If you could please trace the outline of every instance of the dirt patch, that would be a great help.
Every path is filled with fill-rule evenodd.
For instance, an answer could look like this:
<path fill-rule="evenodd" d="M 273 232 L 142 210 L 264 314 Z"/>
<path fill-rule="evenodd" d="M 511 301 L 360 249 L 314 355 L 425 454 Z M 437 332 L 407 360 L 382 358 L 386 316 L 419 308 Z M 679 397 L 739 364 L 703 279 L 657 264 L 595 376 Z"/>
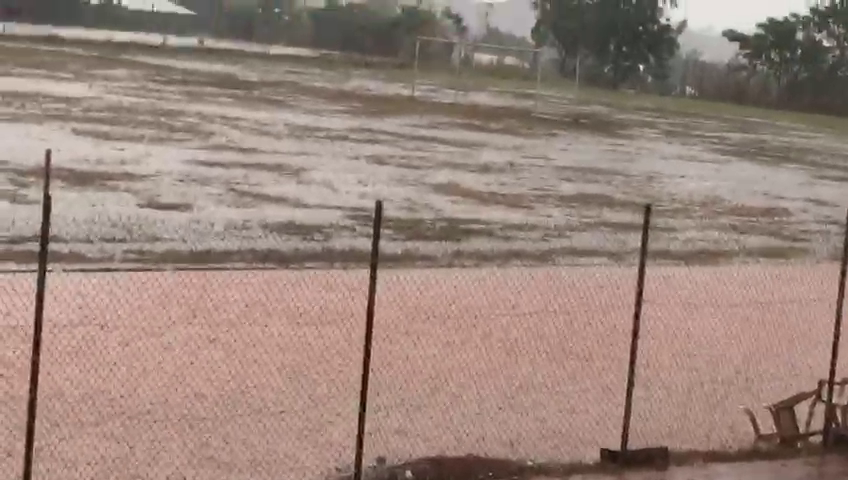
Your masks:
<path fill-rule="evenodd" d="M 575 193 L 573 194 L 552 194 L 546 196 L 550 203 L 559 206 L 567 206 L 572 208 L 589 206 L 594 208 L 598 208 L 629 211 L 641 211 L 645 203 L 640 203 L 634 199 L 630 200 L 617 197 L 612 195 L 600 193 Z"/>
<path fill-rule="evenodd" d="M 371 154 L 369 155 L 363 155 L 359 157 L 368 164 L 382 166 L 397 167 L 412 170 L 419 170 L 432 169 L 433 165 L 428 162 L 423 158 L 399 155 Z"/>
<path fill-rule="evenodd" d="M 155 199 L 149 199 L 137 204 L 140 208 L 160 211 L 181 212 L 188 212 L 194 210 L 194 205 L 189 203 L 164 201 Z"/>
<path fill-rule="evenodd" d="M 816 207 L 827 207 L 825 208 L 839 207 L 838 203 L 829 201 L 816 198 L 808 198 L 804 201 Z M 842 180 L 839 181 L 848 181 L 848 175 Z"/>
<path fill-rule="evenodd" d="M 733 249 L 703 248 L 695 249 L 675 249 L 659 248 L 650 250 L 650 256 L 653 260 L 696 265 L 717 265 L 734 260 L 746 259 L 773 260 L 791 260 L 803 258 L 809 254 L 809 249 L 799 246 L 788 245 L 784 246 L 767 246 Z"/>
<path fill-rule="evenodd" d="M 280 174 L 286 176 L 292 176 L 297 177 L 306 171 L 306 169 L 281 162 L 277 163 L 248 162 L 234 161 L 230 162 L 224 161 L 200 160 L 190 160 L 192 164 L 210 168 L 214 168 L 230 170 L 248 170 Z"/>
<path fill-rule="evenodd" d="M 505 173 L 519 167 L 519 162 L 497 163 L 484 163 L 478 160 L 470 162 L 452 160 L 450 156 L 434 154 L 425 156 L 416 155 L 369 154 L 358 157 L 371 165 L 392 167 L 418 171 L 425 170 L 443 169 L 482 174 L 494 174 Z"/>
<path fill-rule="evenodd" d="M 817 179 L 832 182 L 841 183 L 848 182 L 848 174 L 844 173 L 816 173 L 812 176 Z"/>
<path fill-rule="evenodd" d="M 242 154 L 270 154 L 279 153 L 274 151 L 255 146 L 242 145 L 233 143 L 211 142 L 198 150 L 202 150 L 216 152 L 230 152 Z"/>
<path fill-rule="evenodd" d="M 264 192 L 248 190 L 244 188 L 235 187 L 231 187 L 227 190 L 234 195 L 240 200 L 244 202 L 244 206 L 254 206 L 257 204 L 272 204 L 296 208 L 311 208 L 312 206 L 294 198 L 282 195 L 270 194 Z"/>
<path fill-rule="evenodd" d="M 731 204 L 721 209 L 723 214 L 737 217 L 757 219 L 780 218 L 788 218 L 792 216 L 792 212 L 789 209 L 781 207 L 767 207 L 739 204 Z"/>
<path fill-rule="evenodd" d="M 49 259 L 51 263 L 70 264 L 82 264 L 102 262 L 104 259 L 72 251 L 61 251 L 53 249 L 49 253 Z M 38 263 L 38 254 L 36 250 L 28 250 L 10 249 L 0 249 L 0 263 L 9 263 L 19 265 L 33 265 Z M 0 243 L 6 243 L 5 241 Z"/>
<path fill-rule="evenodd" d="M 40 203 L 39 199 L 32 197 L 25 192 L 22 192 L 18 189 L 14 189 L 0 188 L 0 200 L 5 201 L 13 205 L 36 205 Z M 30 185 L 26 184 L 27 188 Z"/>
<path fill-rule="evenodd" d="M 340 268 L 361 267 L 368 264 L 371 253 L 366 249 L 325 247 L 312 249 L 295 247 L 290 249 L 272 248 L 165 250 L 131 248 L 121 250 L 121 263 L 148 265 L 189 266 L 229 265 L 272 266 L 288 268 Z M 453 249 L 436 252 L 407 248 L 400 249 L 385 245 L 381 252 L 381 264 L 384 268 L 433 267 L 464 267 L 480 265 L 503 266 L 554 264 L 561 263 L 625 263 L 635 257 L 635 251 L 609 250 L 575 247 L 560 247 L 530 250 L 516 248 L 493 251 Z M 279 225 L 278 235 L 313 241 L 326 241 L 341 232 L 351 231 L 343 227 L 316 227 L 300 224 Z M 61 254 L 52 260 L 61 263 L 77 263 L 81 264 L 102 263 L 111 264 L 115 262 L 115 255 L 98 256 Z M 446 243 L 460 245 L 461 238 L 445 230 L 437 234 L 430 235 L 434 239 L 441 235 L 447 238 Z M 18 263 L 29 263 L 35 259 L 35 252 L 18 252 Z"/>
<path fill-rule="evenodd" d="M 466 120 L 467 121 L 450 121 L 438 122 L 433 124 L 434 128 L 442 128 L 450 130 L 462 130 L 490 134 L 519 136 L 517 135 L 533 134 L 541 136 L 547 135 L 551 132 L 540 129 L 535 129 L 519 122 L 507 121 L 502 123 L 498 123 Z"/>
<path fill-rule="evenodd" d="M 101 129 L 73 127 L 71 132 L 77 136 L 90 138 L 101 141 L 152 144 L 165 144 L 175 142 L 183 142 L 193 140 L 192 136 L 176 132 L 172 133 L 158 132 L 145 132 L 136 130 L 132 131 L 127 130 L 123 131 L 112 129 Z"/>
<path fill-rule="evenodd" d="M 258 266 L 297 267 L 362 267 L 368 264 L 370 257 L 370 251 L 349 248 L 293 249 L 289 250 L 248 248 L 249 249 L 199 250 L 188 251 L 182 250 L 152 251 L 133 249 L 126 250 L 123 255 L 126 261 L 148 265 L 191 265 L 242 264 Z M 409 265 L 426 260 L 432 260 L 432 256 L 410 253 L 400 254 L 387 251 L 381 253 L 381 259 L 394 263 L 403 262 Z"/>
<path fill-rule="evenodd" d="M 347 129 L 336 129 L 311 125 L 291 124 L 286 126 L 287 133 L 294 136 L 315 140 L 319 140 L 331 142 L 342 142 L 367 145 L 377 143 L 378 139 L 372 136 L 368 137 L 358 136 L 354 135 L 356 129 L 349 130 Z"/>
<path fill-rule="evenodd" d="M 266 86 L 273 86 L 274 83 L 243 79 L 233 74 L 227 73 L 187 71 L 174 69 L 169 75 L 156 75 L 148 80 L 152 83 L 162 85 L 196 89 L 201 88 L 223 90 L 229 90 L 241 92 L 255 92 Z"/>
<path fill-rule="evenodd" d="M 757 221 L 752 219 L 747 221 L 739 221 L 730 223 L 724 222 L 715 225 L 715 231 L 726 232 L 731 235 L 740 236 L 762 236 L 772 238 L 783 242 L 794 243 L 801 243 L 809 240 L 809 236 L 816 232 L 807 232 L 802 228 L 789 222 L 776 222 L 768 223 L 766 219 Z"/>
<path fill-rule="evenodd" d="M 485 205 L 498 205 L 510 208 L 519 209 L 529 209 L 533 208 L 533 201 L 532 196 L 521 194 L 516 194 L 488 191 L 480 190 L 464 186 L 455 182 L 432 184 L 431 189 L 438 194 L 468 200 Z"/>
<path fill-rule="evenodd" d="M 594 232 L 600 235 L 611 233 L 618 233 L 625 234 L 641 232 L 642 228 L 642 219 L 635 216 L 632 220 L 593 219 L 589 224 L 580 224 L 570 228 L 573 231 L 578 231 L 584 233 Z M 657 225 L 651 227 L 651 233 L 660 232 L 674 232 L 673 228 Z"/>
<path fill-rule="evenodd" d="M 384 235 L 388 239 L 402 241 L 439 242 L 456 243 L 475 238 L 489 239 L 506 238 L 513 238 L 532 231 L 537 227 L 529 224 L 507 224 L 488 222 L 478 219 L 451 218 L 447 217 L 433 218 L 420 218 L 389 216 L 383 220 Z M 352 213 L 347 216 L 350 220 L 364 227 L 371 224 L 372 218 L 368 213 Z"/>
<path fill-rule="evenodd" d="M 53 166 L 51 175 L 53 180 L 72 187 L 87 188 L 95 188 L 107 185 L 113 186 L 120 183 L 138 182 L 149 178 L 149 176 L 125 171 L 87 170 L 67 167 Z M 16 186 L 23 187 L 29 187 L 43 183 L 44 174 L 43 167 L 34 167 L 22 169 L 11 167 L 7 165 L 0 169 L 11 176 L 14 180 Z"/>
<path fill-rule="evenodd" d="M 65 96 L 44 92 L 37 92 L 0 90 L 0 95 L 6 107 L 12 107 L 18 111 L 25 111 L 31 108 L 39 108 L 44 109 L 74 107 L 82 104 L 86 99 L 70 96 Z"/>
<path fill-rule="evenodd" d="M 827 162 L 821 153 L 812 148 L 805 148 L 801 146 L 794 146 L 783 143 L 777 145 L 773 135 L 763 135 L 763 139 L 730 141 L 725 137 L 721 137 L 706 145 L 708 149 L 722 155 L 767 166 L 796 166 L 813 168 L 822 170 L 828 173 L 818 172 L 819 175 L 838 176 L 848 173 L 848 166 L 837 165 Z"/>
<path fill-rule="evenodd" d="M 332 224 L 312 224 L 289 221 L 283 222 L 274 222 L 263 224 L 263 229 L 272 235 L 288 237 L 295 237 L 307 241 L 328 241 L 339 234 L 346 231 L 350 231 L 353 229 L 342 225 Z"/>
<path fill-rule="evenodd" d="M 391 139 L 395 144 L 402 145 L 408 142 L 415 142 L 429 144 L 435 144 L 448 146 L 460 149 L 467 149 L 485 147 L 485 143 L 471 141 L 453 138 L 447 138 L 434 135 L 422 134 L 407 132 L 400 132 L 381 130 L 366 127 L 356 128 L 351 130 L 352 134 L 359 133 L 371 136 L 371 138 L 376 138 Z"/>
<path fill-rule="evenodd" d="M 607 182 L 612 178 L 629 178 L 633 176 L 632 174 L 619 170 L 597 167 L 569 165 L 557 166 L 555 168 L 560 171 L 569 178 L 581 181 L 590 182 Z M 546 162 L 554 162 L 555 160 L 549 157 L 538 157 L 528 156 L 527 159 L 534 160 L 540 160 Z"/>
<path fill-rule="evenodd" d="M 24 235 L 10 235 L 0 238 L 0 243 L 13 246 L 28 245 L 36 247 L 38 246 L 40 238 L 40 233 L 35 233 Z M 68 238 L 61 235 L 51 234 L 50 239 L 51 244 L 70 243 Z"/>
<path fill-rule="evenodd" d="M 128 61 L 112 57 L 106 57 L 89 52 L 75 51 L 68 49 L 59 49 L 43 48 L 34 42 L 12 36 L 4 36 L 2 45 L 0 47 L 4 61 L 14 67 L 32 69 L 69 71 L 82 74 L 91 70 L 109 68 L 118 68 L 122 66 L 128 66 Z M 66 43 L 61 37 L 57 37 L 50 41 L 43 39 L 39 43 L 58 45 Z M 133 61 L 132 66 L 138 67 Z"/>

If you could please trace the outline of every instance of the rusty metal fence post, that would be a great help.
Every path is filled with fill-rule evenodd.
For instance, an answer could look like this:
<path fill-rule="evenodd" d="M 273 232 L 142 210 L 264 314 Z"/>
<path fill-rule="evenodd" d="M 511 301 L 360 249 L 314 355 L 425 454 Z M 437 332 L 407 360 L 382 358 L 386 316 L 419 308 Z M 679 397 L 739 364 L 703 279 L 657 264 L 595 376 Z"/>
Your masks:
<path fill-rule="evenodd" d="M 842 253 L 841 258 L 835 317 L 834 324 L 827 389 L 825 412 L 825 422 L 823 432 L 823 441 L 825 446 L 829 446 L 832 440 L 831 435 L 833 420 L 833 400 L 836 372 L 838 360 L 844 304 L 846 281 L 846 274 L 848 274 L 848 211 L 846 211 L 846 219 Z"/>
<path fill-rule="evenodd" d="M 632 414 L 632 402 L 635 383 L 635 372 L 638 355 L 638 345 L 641 326 L 641 320 L 644 292 L 644 286 L 652 206 L 647 204 L 644 209 L 639 258 L 635 299 L 630 348 L 624 410 L 620 448 L 625 453 L 628 449 L 630 426 Z"/>
<path fill-rule="evenodd" d="M 623 466 L 652 466 L 663 469 L 668 467 L 670 459 L 669 450 L 666 446 L 642 448 L 634 450 L 629 449 L 629 439 L 636 368 L 637 364 L 645 281 L 652 208 L 652 204 L 645 204 L 644 209 L 641 236 L 633 317 L 623 418 L 619 450 L 600 448 L 601 463 Z"/>
<path fill-rule="evenodd" d="M 373 223 L 369 281 L 366 311 L 366 323 L 362 365 L 360 394 L 354 466 L 354 480 L 361 480 L 363 471 L 363 459 L 365 426 L 367 410 L 367 401 L 373 336 L 377 278 L 379 259 L 379 249 L 383 212 L 383 202 L 379 199 L 375 204 Z"/>
<path fill-rule="evenodd" d="M 34 330 L 32 342 L 31 364 L 27 410 L 23 474 L 23 480 L 31 480 L 32 476 L 38 390 L 44 310 L 50 229 L 52 210 L 52 199 L 50 191 L 50 178 L 52 158 L 52 153 L 49 149 L 45 152 L 44 165 L 44 178 L 42 200 L 42 213 L 38 257 L 34 317 Z"/>

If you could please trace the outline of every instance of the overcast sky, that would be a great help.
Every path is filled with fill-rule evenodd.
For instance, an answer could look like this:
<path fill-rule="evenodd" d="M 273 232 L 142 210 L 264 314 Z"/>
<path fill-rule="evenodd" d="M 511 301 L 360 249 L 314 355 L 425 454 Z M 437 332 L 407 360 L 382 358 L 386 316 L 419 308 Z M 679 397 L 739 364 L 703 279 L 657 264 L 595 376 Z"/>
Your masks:
<path fill-rule="evenodd" d="M 727 27 L 742 30 L 751 30 L 759 22 L 770 16 L 782 17 L 792 12 L 803 12 L 806 6 L 815 0 L 679 0 L 680 5 L 671 18 L 678 20 L 688 17 L 690 29 L 713 30 L 718 34 Z M 535 14 L 532 9 L 530 0 L 509 0 L 495 4 L 490 15 L 491 24 L 505 30 L 521 35 L 529 35 L 530 29 L 535 21 Z M 480 14 L 474 4 L 481 0 L 448 0 L 453 8 L 461 13 L 474 30 L 480 23 Z M 497 2 L 502 0 L 491 0 Z"/>
<path fill-rule="evenodd" d="M 726 28 L 732 28 L 748 30 L 753 28 L 755 24 L 769 16 L 781 17 L 793 12 L 803 12 L 812 1 L 808 0 L 681 0 L 680 5 L 673 18 L 688 18 L 690 27 L 699 29 L 708 28 L 713 29 L 719 32 Z"/>

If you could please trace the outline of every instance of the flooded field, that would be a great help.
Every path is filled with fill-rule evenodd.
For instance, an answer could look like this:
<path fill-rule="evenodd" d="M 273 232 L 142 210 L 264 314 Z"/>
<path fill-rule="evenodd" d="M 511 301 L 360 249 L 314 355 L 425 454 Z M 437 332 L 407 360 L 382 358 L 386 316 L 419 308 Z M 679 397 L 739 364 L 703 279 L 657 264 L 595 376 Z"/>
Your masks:
<path fill-rule="evenodd" d="M 564 92 L 546 92 L 536 115 L 529 93 L 478 89 L 458 96 L 437 82 L 421 84 L 422 100 L 411 100 L 403 73 L 323 63 L 220 53 L 191 53 L 124 45 L 34 44 L 2 41 L 0 45 L 0 235 L 0 264 L 31 264 L 40 211 L 41 154 L 46 147 L 54 150 L 53 260 L 70 264 L 352 266 L 367 257 L 373 201 L 386 200 L 384 258 L 393 265 L 614 264 L 634 259 L 642 203 L 656 203 L 651 262 L 700 264 L 831 258 L 838 249 L 848 171 L 844 134 L 802 122 L 602 104 Z M 51 274 L 49 279 L 36 462 L 40 478 L 269 478 L 317 480 L 350 467 L 355 429 L 366 275 L 362 270 Z M 394 463 L 431 455 L 476 455 L 555 462 L 592 462 L 600 448 L 618 444 L 634 271 L 610 268 L 395 269 L 380 275 L 366 460 L 384 456 Z M 813 386 L 827 371 L 837 266 L 823 262 L 815 267 L 754 265 L 691 269 L 668 266 L 649 270 L 632 435 L 633 445 L 713 452 L 748 448 L 753 434 L 738 406 L 756 406 Z M 20 465 L 29 354 L 32 277 L 0 275 L 0 441 L 0 473 L 16 476 Z M 696 465 L 612 478 L 644 479 L 842 478 L 844 460 Z"/>
<path fill-rule="evenodd" d="M 409 99 L 407 83 L 397 73 L 234 54 L 198 54 L 132 46 L 40 44 L 0 42 L 0 167 L 4 173 L 0 190 L 0 230 L 6 245 L 0 252 L 0 262 L 14 264 L 33 262 L 33 241 L 39 219 L 40 161 L 45 147 L 55 151 L 54 260 L 68 263 L 337 265 L 360 264 L 367 255 L 373 201 L 386 200 L 384 258 L 395 265 L 590 264 L 630 261 L 636 251 L 641 203 L 656 203 L 652 253 L 656 261 L 698 263 L 832 257 L 838 249 L 848 171 L 845 135 L 800 124 L 739 117 L 688 114 L 590 104 L 564 94 L 542 98 L 540 115 L 533 115 L 533 99 L 528 93 L 479 90 L 462 94 L 453 105 L 454 93 L 436 84 L 421 86 L 426 100 Z"/>

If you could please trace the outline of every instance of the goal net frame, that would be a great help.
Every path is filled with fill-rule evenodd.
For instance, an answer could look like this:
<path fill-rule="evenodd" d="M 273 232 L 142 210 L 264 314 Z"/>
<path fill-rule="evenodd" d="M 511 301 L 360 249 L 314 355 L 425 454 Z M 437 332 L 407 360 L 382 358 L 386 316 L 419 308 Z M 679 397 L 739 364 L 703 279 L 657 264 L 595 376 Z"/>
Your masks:
<path fill-rule="evenodd" d="M 541 93 L 542 67 L 544 62 L 542 58 L 542 48 L 534 48 L 511 47 L 491 44 L 424 36 L 417 36 L 415 42 L 413 65 L 413 74 L 410 87 L 410 95 L 414 98 L 419 91 L 422 83 L 421 68 L 421 52 L 422 42 L 429 42 L 454 45 L 449 66 L 451 71 L 450 75 L 454 97 L 454 102 L 458 101 L 459 93 L 467 93 L 473 89 L 460 89 L 463 70 L 469 70 L 473 71 L 505 65 L 519 70 L 526 67 L 533 76 L 533 87 L 531 91 L 533 98 L 533 107 L 534 111 L 538 110 Z M 505 52 L 504 56 L 495 56 L 499 59 L 505 58 L 509 53 L 518 53 L 529 54 L 531 60 L 526 66 L 493 63 L 477 65 L 476 61 L 477 49 L 483 49 L 485 55 L 492 56 L 488 52 L 494 51 Z M 470 53 L 471 57 L 470 65 L 464 65 L 464 57 Z"/>

